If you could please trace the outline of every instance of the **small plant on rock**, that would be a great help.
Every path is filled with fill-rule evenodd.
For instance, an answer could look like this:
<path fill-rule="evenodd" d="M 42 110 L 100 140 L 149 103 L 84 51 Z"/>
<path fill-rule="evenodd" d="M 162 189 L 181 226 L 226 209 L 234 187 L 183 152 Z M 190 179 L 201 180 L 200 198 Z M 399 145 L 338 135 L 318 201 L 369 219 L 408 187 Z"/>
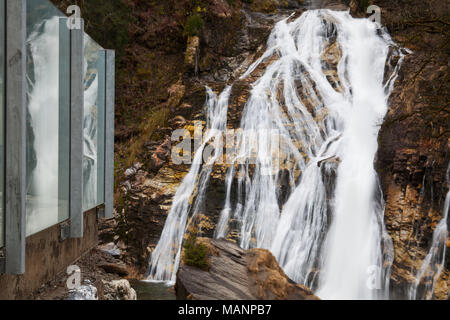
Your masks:
<path fill-rule="evenodd" d="M 184 263 L 187 265 L 196 267 L 203 270 L 208 271 L 210 266 L 207 257 L 208 249 L 206 245 L 197 242 L 197 233 L 194 229 L 189 235 L 185 242 L 184 247 Z"/>
<path fill-rule="evenodd" d="M 204 25 L 204 22 L 202 18 L 199 14 L 194 14 L 190 16 L 189 16 L 185 24 L 184 29 L 184 34 L 187 36 L 196 36 L 200 35 L 200 32 Z"/>

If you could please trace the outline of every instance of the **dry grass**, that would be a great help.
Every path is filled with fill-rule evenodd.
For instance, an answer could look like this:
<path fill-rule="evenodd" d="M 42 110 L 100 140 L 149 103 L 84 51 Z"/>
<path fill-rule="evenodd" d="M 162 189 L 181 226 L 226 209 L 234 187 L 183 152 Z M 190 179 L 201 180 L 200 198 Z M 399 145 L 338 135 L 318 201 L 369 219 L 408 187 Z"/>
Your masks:
<path fill-rule="evenodd" d="M 170 114 L 170 110 L 164 107 L 160 107 L 160 108 L 152 112 L 149 116 L 144 119 L 139 127 L 139 134 L 133 139 L 129 148 L 128 149 L 128 156 L 126 162 L 126 166 L 131 166 L 137 159 L 138 155 L 142 153 L 145 143 L 149 141 L 158 128 L 166 126 Z"/>

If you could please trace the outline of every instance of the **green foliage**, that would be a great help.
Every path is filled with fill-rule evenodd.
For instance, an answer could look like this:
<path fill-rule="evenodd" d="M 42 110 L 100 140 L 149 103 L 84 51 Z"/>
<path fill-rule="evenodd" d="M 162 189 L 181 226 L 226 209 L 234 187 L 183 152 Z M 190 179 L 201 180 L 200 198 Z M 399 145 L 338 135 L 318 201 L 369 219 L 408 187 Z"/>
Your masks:
<path fill-rule="evenodd" d="M 358 0 L 358 3 L 359 9 L 364 11 L 368 8 L 370 4 L 370 0 Z"/>
<path fill-rule="evenodd" d="M 184 34 L 187 36 L 197 36 L 201 33 L 200 32 L 204 25 L 204 22 L 202 18 L 199 14 L 194 14 L 190 16 L 189 16 L 185 24 L 184 29 Z"/>
<path fill-rule="evenodd" d="M 196 267 L 203 270 L 208 271 L 210 266 L 207 257 L 208 250 L 207 246 L 201 243 L 197 243 L 197 239 L 196 232 L 194 231 L 189 234 L 189 238 L 185 241 L 184 248 L 184 263 L 187 265 Z"/>

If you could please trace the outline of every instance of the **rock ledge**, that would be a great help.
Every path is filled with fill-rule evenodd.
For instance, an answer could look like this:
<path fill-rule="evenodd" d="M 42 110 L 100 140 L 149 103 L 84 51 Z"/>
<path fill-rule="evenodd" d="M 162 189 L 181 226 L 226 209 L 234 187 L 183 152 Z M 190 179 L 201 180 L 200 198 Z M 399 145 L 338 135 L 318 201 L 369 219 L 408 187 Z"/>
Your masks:
<path fill-rule="evenodd" d="M 195 267 L 182 264 L 179 269 L 175 287 L 177 299 L 194 300 L 313 300 L 318 300 L 311 290 L 290 280 L 278 264 L 275 258 L 268 250 L 260 249 L 243 250 L 234 243 L 223 239 L 212 239 L 203 238 L 196 240 L 206 244 L 209 250 L 208 257 L 210 267 L 208 272 Z"/>

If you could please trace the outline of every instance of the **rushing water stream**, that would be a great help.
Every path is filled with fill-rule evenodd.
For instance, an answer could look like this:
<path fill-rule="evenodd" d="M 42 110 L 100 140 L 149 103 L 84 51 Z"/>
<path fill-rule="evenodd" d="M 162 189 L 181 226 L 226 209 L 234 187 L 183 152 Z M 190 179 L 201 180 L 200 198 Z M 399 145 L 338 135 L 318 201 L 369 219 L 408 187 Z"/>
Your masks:
<path fill-rule="evenodd" d="M 373 162 L 377 149 L 378 132 L 387 110 L 387 103 L 403 57 L 402 53 L 383 29 L 369 20 L 352 18 L 347 11 L 309 10 L 296 19 L 286 18 L 275 25 L 270 36 L 264 53 L 240 79 L 245 79 L 258 68 L 265 68 L 262 76 L 253 83 L 250 95 L 243 110 L 239 134 L 235 140 L 236 150 L 227 155 L 228 169 L 225 180 L 227 195 L 215 233 L 215 237 L 226 237 L 231 229 L 230 220 L 238 226 L 240 246 L 244 248 L 257 247 L 270 249 L 289 277 L 312 288 L 319 297 L 326 299 L 365 299 L 388 298 L 390 267 L 392 260 L 392 242 L 384 227 L 384 204 Z M 229 86 L 217 97 L 209 87 L 206 106 L 208 131 L 196 153 L 192 167 L 178 189 L 160 240 L 151 258 L 150 279 L 174 282 L 179 263 L 182 242 L 188 221 L 199 212 L 200 205 L 205 201 L 205 195 L 213 165 L 221 155 L 220 145 L 214 143 L 212 155 L 202 164 L 202 156 L 209 142 L 221 140 L 227 127 L 227 110 L 231 87 Z M 279 185 L 288 185 L 288 190 L 281 194 Z"/>

